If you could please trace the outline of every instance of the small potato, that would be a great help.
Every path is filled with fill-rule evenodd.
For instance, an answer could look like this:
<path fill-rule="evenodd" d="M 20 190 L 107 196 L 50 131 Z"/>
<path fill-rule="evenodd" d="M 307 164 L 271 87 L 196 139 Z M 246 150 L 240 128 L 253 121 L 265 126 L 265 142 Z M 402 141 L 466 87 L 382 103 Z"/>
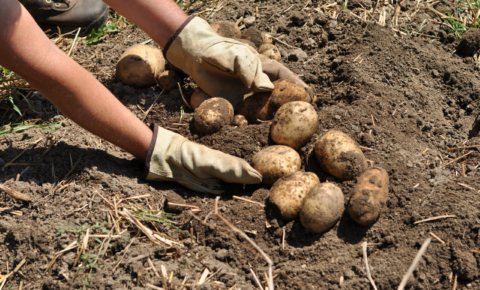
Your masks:
<path fill-rule="evenodd" d="M 256 124 L 261 123 L 257 120 L 263 121 L 272 119 L 274 115 L 274 111 L 270 104 L 271 94 L 269 91 L 264 93 L 255 93 L 247 98 L 243 103 L 241 103 L 237 111 L 238 114 L 245 116 L 249 124 Z"/>
<path fill-rule="evenodd" d="M 263 184 L 271 185 L 277 181 L 281 177 L 299 170 L 301 166 L 301 160 L 299 154 L 294 150 L 287 146 L 275 145 L 266 148 L 256 153 L 253 159 L 253 166 L 263 177 Z"/>
<path fill-rule="evenodd" d="M 212 134 L 218 131 L 225 125 L 229 125 L 233 122 L 234 112 L 232 105 L 225 99 L 221 98 L 212 98 L 205 101 L 195 110 L 194 121 L 194 125 L 197 131 L 206 134 Z"/>
<path fill-rule="evenodd" d="M 233 121 L 233 125 L 241 127 L 244 126 L 248 125 L 248 121 L 246 119 L 243 115 L 235 115 Z"/>
<path fill-rule="evenodd" d="M 159 75 L 157 79 L 158 82 L 161 87 L 168 91 L 170 91 L 176 88 L 178 88 L 178 83 L 180 82 L 180 78 L 176 72 L 171 70 L 166 70 Z"/>
<path fill-rule="evenodd" d="M 361 174 L 354 189 L 354 193 L 349 202 L 348 209 L 350 217 L 357 223 L 364 226 L 372 224 L 376 221 L 387 200 L 389 183 L 388 173 L 382 168 L 375 167 L 367 170 Z"/>
<path fill-rule="evenodd" d="M 363 173 L 368 167 L 366 159 L 363 153 L 356 142 L 347 135 L 339 131 L 331 130 L 315 142 L 315 151 L 316 157 L 322 169 L 337 178 L 343 181 L 347 180 L 351 180 Z"/>
<path fill-rule="evenodd" d="M 281 79 L 283 80 L 278 80 L 274 82 L 274 89 L 271 94 L 271 105 L 276 112 L 279 108 L 283 105 L 289 102 L 297 101 L 301 101 L 310 103 L 311 99 L 304 87 L 300 84 L 288 79 Z"/>
<path fill-rule="evenodd" d="M 298 101 L 294 102 L 291 102 L 284 105 L 276 112 L 271 126 L 270 133 L 272 140 L 277 144 L 282 145 L 286 145 L 296 150 L 298 150 L 306 144 L 310 140 L 318 126 L 318 116 L 313 106 L 305 102 Z"/>
<path fill-rule="evenodd" d="M 308 193 L 303 202 L 300 212 L 300 219 L 307 232 L 322 233 L 333 227 L 341 217 L 344 210 L 344 197 L 340 188 L 334 184 L 327 182 L 314 186 Z"/>
<path fill-rule="evenodd" d="M 120 58 L 116 66 L 116 76 L 118 80 L 127 85 L 137 87 L 143 87 L 155 84 L 155 78 L 159 76 L 165 69 L 165 60 L 162 53 L 159 49 L 146 45 L 136 45 L 127 49 Z"/>
<path fill-rule="evenodd" d="M 243 39 L 249 40 L 250 41 L 254 43 L 256 47 L 260 47 L 262 44 L 267 43 L 272 43 L 272 36 L 267 33 L 263 33 L 259 30 L 257 28 L 251 27 L 242 32 L 241 37 Z"/>
<path fill-rule="evenodd" d="M 237 25 L 235 23 L 227 21 L 218 21 L 210 24 L 210 25 L 215 32 L 219 35 L 223 37 L 232 38 L 240 38 L 241 36 L 241 32 Z"/>
<path fill-rule="evenodd" d="M 190 104 L 193 110 L 197 109 L 203 102 L 211 98 L 210 96 L 205 93 L 202 89 L 198 88 L 197 88 L 192 95 L 190 99 Z"/>
<path fill-rule="evenodd" d="M 277 47 L 275 45 L 271 44 L 263 44 L 258 50 L 259 53 L 266 56 L 271 59 L 276 61 L 280 61 L 281 59 L 281 54 Z"/>
<path fill-rule="evenodd" d="M 312 187 L 320 183 L 319 179 L 316 174 L 309 172 L 298 171 L 284 176 L 277 180 L 273 185 L 270 191 L 270 200 L 276 207 L 280 213 L 283 220 L 288 221 L 298 217 L 304 199 L 306 195 Z"/>

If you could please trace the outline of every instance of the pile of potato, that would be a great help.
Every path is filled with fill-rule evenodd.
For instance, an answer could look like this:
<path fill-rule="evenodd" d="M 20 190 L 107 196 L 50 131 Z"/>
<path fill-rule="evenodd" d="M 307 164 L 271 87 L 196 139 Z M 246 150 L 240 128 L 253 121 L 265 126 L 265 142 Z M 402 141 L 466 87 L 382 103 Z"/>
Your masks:
<path fill-rule="evenodd" d="M 239 127 L 271 120 L 270 136 L 275 145 L 266 148 L 255 154 L 251 165 L 262 174 L 264 184 L 272 186 L 270 192 L 270 201 L 283 219 L 288 221 L 299 217 L 307 232 L 322 233 L 333 227 L 341 217 L 344 211 L 344 195 L 338 186 L 330 182 L 321 183 L 316 174 L 299 170 L 302 166 L 300 156 L 297 152 L 310 141 L 319 125 L 319 119 L 314 108 L 310 103 L 312 99 L 303 86 L 291 80 L 283 79 L 274 82 L 274 90 L 270 92 L 252 94 L 243 102 L 235 113 L 231 104 L 224 98 L 212 98 L 198 87 L 190 98 L 190 105 L 195 110 L 194 127 L 199 133 L 210 134 L 217 132 L 224 126 L 232 124 Z M 358 179 L 348 206 L 348 212 L 351 218 L 360 225 L 370 225 L 377 220 L 387 200 L 389 179 L 385 169 L 376 167 L 368 169 L 367 160 L 357 143 L 347 135 L 338 131 L 331 130 L 315 141 L 314 152 L 322 170 L 342 181 Z M 166 90 L 177 88 L 180 81 L 179 75 L 173 70 L 164 71 L 165 61 L 160 50 L 144 45 L 137 45 L 128 49 L 121 57 L 117 65 L 116 77 L 126 84 L 134 86 L 148 86 L 157 83 Z M 226 21 L 221 21 L 210 24 L 215 32 L 224 37 L 234 38 L 255 48 L 261 54 L 278 61 L 281 57 L 279 51 L 273 44 L 272 36 L 255 28 L 248 28 L 242 33 L 236 24 Z"/>

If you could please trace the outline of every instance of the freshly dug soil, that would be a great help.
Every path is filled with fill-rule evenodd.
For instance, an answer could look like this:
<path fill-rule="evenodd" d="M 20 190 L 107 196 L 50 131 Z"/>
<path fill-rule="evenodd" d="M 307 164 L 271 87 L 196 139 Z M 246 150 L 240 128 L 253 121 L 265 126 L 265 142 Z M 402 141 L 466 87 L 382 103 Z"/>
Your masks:
<path fill-rule="evenodd" d="M 229 185 L 219 202 L 219 213 L 254 240 L 273 260 L 275 270 L 281 272 L 275 280 L 276 289 L 330 289 L 370 289 L 361 244 L 367 241 L 369 268 L 378 289 L 396 289 L 423 242 L 433 233 L 446 243 L 439 243 L 434 239 L 409 282 L 407 289 L 451 289 L 457 276 L 457 289 L 480 289 L 478 255 L 471 251 L 480 249 L 479 147 L 468 147 L 480 144 L 480 85 L 477 58 L 455 54 L 459 40 L 432 14 L 416 9 L 416 1 L 403 1 L 400 8 L 412 18 L 401 17 L 396 31 L 392 30 L 392 14 L 387 5 L 386 28 L 351 15 L 358 7 L 376 7 L 369 1 L 348 1 L 350 10 L 341 10 L 342 2 L 327 15 L 312 9 L 330 3 L 286 0 L 259 1 L 224 1 L 221 9 L 198 2 L 191 3 L 187 11 L 198 13 L 210 21 L 226 20 L 235 22 L 242 17 L 257 16 L 252 26 L 270 33 L 285 44 L 276 43 L 282 53 L 282 62 L 313 88 L 319 100 L 314 104 L 320 124 L 313 138 L 299 151 L 303 170 L 317 174 L 321 182 L 333 182 L 342 189 L 347 205 L 356 181 L 341 182 L 321 170 L 313 151 L 315 141 L 331 128 L 346 133 L 362 146 L 370 165 L 385 168 L 390 176 L 390 189 L 387 204 L 378 221 L 369 227 L 358 226 L 345 212 L 338 223 L 324 234 L 308 234 L 297 219 L 284 223 L 268 203 L 269 187 L 264 185 Z M 150 270 L 150 261 L 160 274 L 162 264 L 175 285 L 195 283 L 206 267 L 214 275 L 208 282 L 220 281 L 224 289 L 257 289 L 250 266 L 263 283 L 267 265 L 243 238 L 230 234 L 221 220 L 213 214 L 215 196 L 195 193 L 175 183 L 147 182 L 141 179 L 142 161 L 87 132 L 63 116 L 39 93 L 28 97 L 28 105 L 21 97 L 15 100 L 25 114 L 24 119 L 41 123 L 62 122 L 62 127 L 54 133 L 39 129 L 0 136 L 0 168 L 20 154 L 14 163 L 31 164 L 4 167 L 0 179 L 4 185 L 33 197 L 31 203 L 20 202 L 0 192 L 0 271 L 4 276 L 25 260 L 19 272 L 8 278 L 4 289 L 19 289 L 20 282 L 29 289 L 147 289 L 147 283 L 164 288 L 163 279 Z M 125 28 L 119 34 L 109 36 L 99 45 L 86 46 L 84 40 L 78 42 L 73 58 L 103 82 L 119 100 L 147 124 L 154 122 L 191 140 L 251 162 L 255 153 L 273 144 L 269 137 L 270 121 L 240 127 L 226 126 L 213 135 L 198 134 L 193 127 L 193 112 L 189 112 L 177 88 L 160 96 L 160 87 L 136 89 L 113 80 L 115 64 L 126 47 L 149 40 L 139 29 Z M 202 209 L 194 215 L 186 209 L 177 209 L 173 218 L 178 231 L 163 224 L 143 221 L 144 225 L 185 246 L 155 245 L 136 227 L 121 217 L 118 211 L 125 208 L 164 209 L 165 202 L 178 200 Z M 76 240 L 81 245 L 88 226 L 93 236 L 112 230 L 115 237 L 90 238 L 84 255 L 74 267 L 78 248 L 65 252 L 47 269 L 57 253 Z M 0 126 L 15 122 L 18 117 L 6 99 L 0 103 L 2 117 Z M 443 13 L 453 13 L 454 7 L 448 2 L 441 1 L 433 7 Z M 187 102 L 194 89 L 192 81 L 186 77 L 182 89 Z M 420 219 L 450 214 L 456 217 L 415 224 Z M 265 203 L 266 207 L 234 199 L 234 195 Z M 447 166 L 450 161 L 472 151 L 469 155 Z M 212 283 L 196 289 L 218 289 Z M 192 246 L 191 231 L 196 239 Z"/>

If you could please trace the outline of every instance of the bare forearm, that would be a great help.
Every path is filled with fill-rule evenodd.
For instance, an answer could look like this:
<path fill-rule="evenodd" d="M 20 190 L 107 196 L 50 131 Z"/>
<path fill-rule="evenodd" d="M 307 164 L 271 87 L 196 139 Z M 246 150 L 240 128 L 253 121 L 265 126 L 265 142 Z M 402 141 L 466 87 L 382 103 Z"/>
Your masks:
<path fill-rule="evenodd" d="M 152 39 L 162 47 L 164 47 L 170 38 L 180 26 L 184 23 L 187 18 L 187 16 L 177 5 L 174 1 L 170 0 L 104 0 L 104 2 L 128 19 L 133 22 L 141 29 L 147 33 Z"/>
<path fill-rule="evenodd" d="M 21 6 L 17 0 L 2 0 L 3 9 L 0 10 L 0 37 L 3 41 L 0 47 L 0 64 L 14 71 L 20 75 L 55 105 L 62 113 L 87 130 L 123 148 L 138 157 L 144 159 L 153 133 L 113 96 L 110 92 L 89 73 L 55 46 L 51 42 L 40 29 L 25 9 Z"/>

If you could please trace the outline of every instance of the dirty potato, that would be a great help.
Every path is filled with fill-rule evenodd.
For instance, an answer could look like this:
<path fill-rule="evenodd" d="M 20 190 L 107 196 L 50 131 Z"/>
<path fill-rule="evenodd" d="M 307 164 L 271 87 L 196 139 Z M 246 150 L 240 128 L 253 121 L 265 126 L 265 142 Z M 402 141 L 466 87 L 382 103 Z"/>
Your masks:
<path fill-rule="evenodd" d="M 193 110 L 197 109 L 203 102 L 211 98 L 210 96 L 205 93 L 202 89 L 198 88 L 197 88 L 192 95 L 190 99 L 190 104 Z"/>
<path fill-rule="evenodd" d="M 315 142 L 315 151 L 316 157 L 322 169 L 337 178 L 343 181 L 347 180 L 351 180 L 363 173 L 368 167 L 366 159 L 363 153 L 356 142 L 347 135 L 339 131 L 331 130 Z"/>
<path fill-rule="evenodd" d="M 304 199 L 306 195 L 312 187 L 320 183 L 319 179 L 316 174 L 309 172 L 298 171 L 282 177 L 275 182 L 270 190 L 270 200 L 279 212 L 283 220 L 288 221 L 298 217 Z"/>
<path fill-rule="evenodd" d="M 300 212 L 300 219 L 307 232 L 321 233 L 325 232 L 334 226 L 340 218 L 344 210 L 344 197 L 340 188 L 334 184 L 329 182 L 315 185 L 308 193 L 304 199 Z"/>
<path fill-rule="evenodd" d="M 282 145 L 286 145 L 296 150 L 298 150 L 306 144 L 310 140 L 318 126 L 318 116 L 313 106 L 305 102 L 298 101 L 294 102 L 291 102 L 284 105 L 276 112 L 271 126 L 270 133 L 272 140 L 277 144 Z"/>
<path fill-rule="evenodd" d="M 243 115 L 235 115 L 233 121 L 233 125 L 241 127 L 244 126 L 248 125 L 248 121 L 246 119 Z"/>
<path fill-rule="evenodd" d="M 176 72 L 172 70 L 166 70 L 159 75 L 157 79 L 159 85 L 167 91 L 170 91 L 176 88 L 178 88 L 178 83 L 180 82 L 180 78 Z"/>
<path fill-rule="evenodd" d="M 259 53 L 266 56 L 271 59 L 276 61 L 280 61 L 281 59 L 281 54 L 277 47 L 275 45 L 271 44 L 263 44 L 258 50 Z"/>
<path fill-rule="evenodd" d="M 155 79 L 165 70 L 165 60 L 161 51 L 158 49 L 151 46 L 139 44 L 128 48 L 121 56 L 116 66 L 116 78 L 123 83 L 130 86 L 141 87 L 149 86 L 155 84 Z"/>
<path fill-rule="evenodd" d="M 301 166 L 301 160 L 299 154 L 294 150 L 288 146 L 274 145 L 264 149 L 255 154 L 253 158 L 253 166 L 263 177 L 263 184 L 271 185 L 277 181 L 281 177 L 299 170 Z"/>
<path fill-rule="evenodd" d="M 388 174 L 383 168 L 375 167 L 367 170 L 361 174 L 354 189 L 354 193 L 350 200 L 348 207 L 348 211 L 351 218 L 357 223 L 364 226 L 372 224 L 376 221 L 379 216 L 382 209 L 387 201 L 389 182 Z"/>
<path fill-rule="evenodd" d="M 250 27 L 242 32 L 241 37 L 243 39 L 249 40 L 250 41 L 254 43 L 256 47 L 260 47 L 263 44 L 268 43 L 266 44 L 271 44 L 273 43 L 273 39 L 271 35 L 267 33 L 263 32 L 262 32 L 256 28 L 252 27 Z"/>
<path fill-rule="evenodd" d="M 210 25 L 215 32 L 219 35 L 223 37 L 232 38 L 240 38 L 241 36 L 241 32 L 237 25 L 235 23 L 228 21 L 217 21 L 210 24 Z"/>
<path fill-rule="evenodd" d="M 297 101 L 301 101 L 311 103 L 311 98 L 310 96 L 302 85 L 294 81 L 287 79 L 281 79 L 283 80 L 278 80 L 274 82 L 274 89 L 271 94 L 271 105 L 274 111 L 278 110 L 281 106 L 289 102 Z"/>
<path fill-rule="evenodd" d="M 274 117 L 274 111 L 271 105 L 270 98 L 271 100 L 271 92 L 265 92 L 263 93 L 255 93 L 247 98 L 246 98 L 244 102 L 240 104 L 237 113 L 244 116 L 247 120 L 249 124 L 257 124 L 261 121 L 270 120 Z"/>
<path fill-rule="evenodd" d="M 233 119 L 234 115 L 234 111 L 232 105 L 226 100 L 222 98 L 212 98 L 205 101 L 195 110 L 194 121 L 194 125 L 197 131 L 206 134 L 212 134 L 220 130 L 223 126 L 232 124 Z"/>

